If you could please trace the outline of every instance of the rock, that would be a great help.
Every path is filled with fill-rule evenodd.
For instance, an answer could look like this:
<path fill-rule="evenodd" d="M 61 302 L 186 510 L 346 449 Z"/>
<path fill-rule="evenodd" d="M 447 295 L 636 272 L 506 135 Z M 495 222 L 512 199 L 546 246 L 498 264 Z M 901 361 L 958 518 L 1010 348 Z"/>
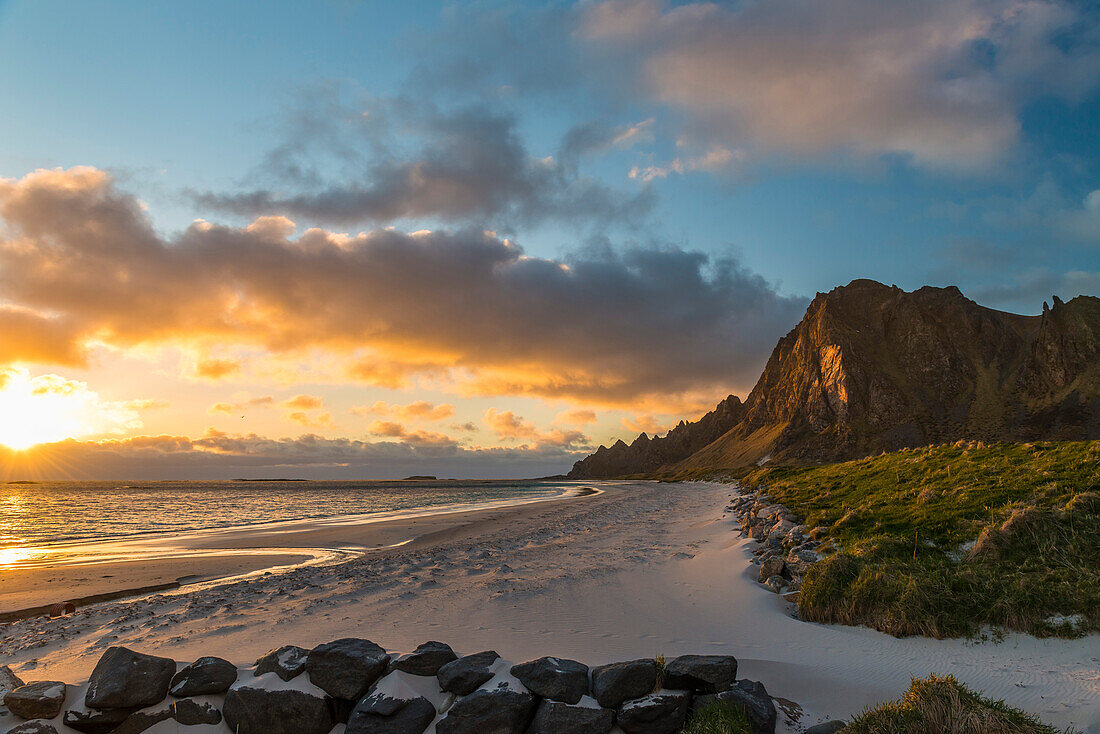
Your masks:
<path fill-rule="evenodd" d="M 63 682 L 51 681 L 40 681 L 26 684 L 7 693 L 4 697 L 4 703 L 12 713 L 24 719 L 52 719 L 59 714 L 64 704 L 66 691 L 66 686 Z"/>
<path fill-rule="evenodd" d="M 309 652 L 306 664 L 310 682 L 335 698 L 356 701 L 364 695 L 370 687 L 385 671 L 390 658 L 384 649 L 369 640 L 356 638 L 345 638 L 319 645 Z"/>
<path fill-rule="evenodd" d="M 436 675 L 442 666 L 457 659 L 457 656 L 449 645 L 441 642 L 429 641 L 418 646 L 415 651 L 400 657 L 392 665 L 393 669 L 416 675 Z"/>
<path fill-rule="evenodd" d="M 63 717 L 63 722 L 66 726 L 86 734 L 110 734 L 132 713 L 133 709 L 115 709 L 93 710 L 85 708 L 74 708 L 66 711 Z"/>
<path fill-rule="evenodd" d="M 7 734 L 58 734 L 57 730 L 51 723 L 41 720 L 33 720 L 21 724 L 8 730 Z"/>
<path fill-rule="evenodd" d="M 772 576 L 765 581 L 764 584 L 768 589 L 775 593 L 780 593 L 787 583 L 786 579 L 780 576 Z"/>
<path fill-rule="evenodd" d="M 448 710 L 445 717 L 436 724 L 436 734 L 524 734 L 535 708 L 535 700 L 532 694 L 503 687 L 492 689 L 480 689 L 456 701 Z"/>
<path fill-rule="evenodd" d="M 843 729 L 848 723 L 844 721 L 835 720 L 828 721 L 809 727 L 804 734 L 835 734 Z"/>
<path fill-rule="evenodd" d="M 485 651 L 459 658 L 442 666 L 436 674 L 441 688 L 445 691 L 465 696 L 472 693 L 484 683 L 492 678 L 493 674 L 489 669 L 500 656 L 494 651 Z"/>
<path fill-rule="evenodd" d="M 270 651 L 256 661 L 254 669 L 254 675 L 258 676 L 273 672 L 277 674 L 283 681 L 289 681 L 302 673 L 305 669 L 309 651 L 293 645 L 286 645 Z"/>
<path fill-rule="evenodd" d="M 617 708 L 626 700 L 643 696 L 651 692 L 655 688 L 657 672 L 655 661 L 651 659 L 636 660 L 609 664 L 592 669 L 592 690 L 595 698 L 604 708 Z"/>
<path fill-rule="evenodd" d="M 761 565 L 758 579 L 760 583 L 765 583 L 768 578 L 775 576 L 780 576 L 784 570 L 785 564 L 783 559 L 777 556 L 772 556 L 765 559 Z"/>
<path fill-rule="evenodd" d="M 713 693 L 729 689 L 736 681 L 737 661 L 733 656 L 721 655 L 686 655 L 675 658 L 665 666 L 664 688 L 690 690 L 694 692 Z"/>
<path fill-rule="evenodd" d="M 91 673 L 84 703 L 90 708 L 101 709 L 116 709 L 145 707 L 158 703 L 165 698 L 177 664 L 171 659 L 142 654 L 123 647 L 112 647 L 107 649 Z"/>
<path fill-rule="evenodd" d="M 177 697 L 183 697 L 224 693 L 237 680 L 237 668 L 232 663 L 217 657 L 202 657 L 178 671 L 172 679 L 169 690 L 170 694 Z"/>
<path fill-rule="evenodd" d="M 617 724 L 627 734 L 674 734 L 681 731 L 685 723 L 691 696 L 690 692 L 664 690 L 625 702 L 618 710 Z"/>
<path fill-rule="evenodd" d="M 0 704 L 2 704 L 4 696 L 9 692 L 26 684 L 6 665 L 0 666 Z"/>
<path fill-rule="evenodd" d="M 608 734 L 614 726 L 614 710 L 599 707 L 594 699 L 588 698 L 590 705 L 575 705 L 544 699 L 539 704 L 533 721 L 526 734 Z"/>
<path fill-rule="evenodd" d="M 161 706 L 137 711 L 130 714 L 111 734 L 139 734 L 163 721 L 174 720 L 179 724 L 186 726 L 202 724 L 215 725 L 220 723 L 222 719 L 221 712 L 209 703 L 199 703 L 192 699 L 184 699 L 166 703 Z"/>
<path fill-rule="evenodd" d="M 543 657 L 538 659 L 511 667 L 510 672 L 527 688 L 538 696 L 574 705 L 589 691 L 588 666 L 573 660 L 550 657 Z"/>
<path fill-rule="evenodd" d="M 238 684 L 227 692 L 223 705 L 223 715 L 229 730 L 237 734 L 327 734 L 335 723 L 335 714 L 330 701 L 322 695 L 294 688 L 281 688 L 270 684 L 274 682 L 270 679 L 248 682 L 256 686 Z M 272 674 L 265 674 L 264 679 Z"/>
<path fill-rule="evenodd" d="M 773 734 L 775 730 L 777 714 L 773 701 L 761 683 L 743 679 L 738 681 L 731 689 L 719 693 L 696 696 L 691 707 L 694 714 L 715 700 L 725 701 L 733 704 L 745 712 L 751 721 L 754 734 Z"/>
<path fill-rule="evenodd" d="M 352 711 L 344 734 L 422 734 L 436 717 L 436 708 L 427 698 L 419 697 L 409 700 L 390 697 L 380 694 L 374 694 L 363 698 Z"/>

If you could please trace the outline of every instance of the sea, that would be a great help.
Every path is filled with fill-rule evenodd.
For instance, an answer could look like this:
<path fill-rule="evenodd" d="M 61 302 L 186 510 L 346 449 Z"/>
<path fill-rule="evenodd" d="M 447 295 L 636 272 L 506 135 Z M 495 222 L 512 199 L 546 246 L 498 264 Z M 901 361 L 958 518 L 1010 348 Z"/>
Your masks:
<path fill-rule="evenodd" d="M 585 491 L 580 483 L 564 481 L 434 480 L 356 481 L 239 480 L 235 481 L 74 482 L 0 483 L 0 557 L 14 549 L 73 543 L 91 543 L 222 528 L 242 527 L 280 522 L 363 516 L 364 520 L 500 506 L 543 500 Z"/>

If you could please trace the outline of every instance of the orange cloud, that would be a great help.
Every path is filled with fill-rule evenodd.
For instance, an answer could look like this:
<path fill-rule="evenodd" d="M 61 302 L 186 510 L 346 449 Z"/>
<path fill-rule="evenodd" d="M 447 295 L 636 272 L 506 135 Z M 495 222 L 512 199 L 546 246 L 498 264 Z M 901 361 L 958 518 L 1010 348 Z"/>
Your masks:
<path fill-rule="evenodd" d="M 537 429 L 535 425 L 518 416 L 512 411 L 499 411 L 492 407 L 484 413 L 485 423 L 502 441 L 528 441 L 537 446 L 582 447 L 588 445 L 589 438 L 579 431 L 554 428 L 544 432 Z"/>
<path fill-rule="evenodd" d="M 631 417 L 624 417 L 621 422 L 624 428 L 634 433 L 646 433 L 653 436 L 663 433 L 670 428 L 665 422 L 659 421 L 651 414 L 644 414 Z"/>
<path fill-rule="evenodd" d="M 454 416 L 455 410 L 453 405 L 445 403 L 437 404 L 421 400 L 404 405 L 387 403 L 383 401 L 377 401 L 371 406 L 358 406 L 350 409 L 353 414 L 362 416 L 369 415 L 376 415 L 386 417 L 393 417 L 404 420 L 417 420 L 432 422 L 442 420 Z"/>
<path fill-rule="evenodd" d="M 316 415 L 312 415 L 303 411 L 296 411 L 287 414 L 286 419 L 291 422 L 297 423 L 308 428 L 315 428 L 332 429 L 336 427 L 331 414 L 327 412 Z"/>
<path fill-rule="evenodd" d="M 568 264 L 526 256 L 517 244 L 485 231 L 402 233 L 384 228 L 351 236 L 311 228 L 291 240 L 292 222 L 265 218 L 244 229 L 197 222 L 171 241 L 159 235 L 134 197 L 117 192 L 108 173 L 88 168 L 34 172 L 18 180 L 0 179 L 0 216 L 7 226 L 0 240 L 0 327 L 11 321 L 14 331 L 0 330 L 0 362 L 28 360 L 80 363 L 92 342 L 116 349 L 174 347 L 202 353 L 250 349 L 256 362 L 321 353 L 346 367 L 346 379 L 399 388 L 424 379 L 465 394 L 523 394 L 617 405 L 668 399 L 700 391 L 723 397 L 732 385 L 750 385 L 778 336 L 796 322 L 804 301 L 780 296 L 765 281 L 734 263 L 672 248 L 592 254 Z M 193 368 L 204 379 L 223 379 L 242 367 L 236 359 L 203 358 Z"/>
<path fill-rule="evenodd" d="M 597 416 L 594 410 L 588 409 L 583 409 L 577 408 L 564 411 L 560 413 L 555 417 L 554 422 L 567 425 L 583 425 L 597 422 Z"/>
<path fill-rule="evenodd" d="M 320 409 L 324 407 L 323 399 L 317 396 L 303 394 L 299 394 L 283 402 L 283 406 L 290 409 L 309 410 Z"/>
<path fill-rule="evenodd" d="M 398 423 L 383 421 L 375 421 L 370 426 L 368 430 L 371 435 L 389 438 L 401 439 L 414 445 L 456 445 L 454 439 L 442 433 L 418 430 L 410 431 L 404 426 Z"/>

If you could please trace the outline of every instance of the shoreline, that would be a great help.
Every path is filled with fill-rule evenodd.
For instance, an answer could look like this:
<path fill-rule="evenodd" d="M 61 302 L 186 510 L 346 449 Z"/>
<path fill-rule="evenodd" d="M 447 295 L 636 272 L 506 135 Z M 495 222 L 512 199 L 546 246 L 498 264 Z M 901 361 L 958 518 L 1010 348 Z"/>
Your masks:
<path fill-rule="evenodd" d="M 476 521 L 482 514 L 547 502 L 560 502 L 596 496 L 603 491 L 592 487 L 576 487 L 548 497 L 485 501 L 458 506 L 451 504 L 413 510 L 355 514 L 199 529 L 183 532 L 113 538 L 95 542 L 76 541 L 45 544 L 28 550 L 48 553 L 43 557 L 1 565 L 6 582 L 0 593 L 0 623 L 46 614 L 52 604 L 67 602 L 80 606 L 216 581 L 229 582 L 262 572 L 284 572 L 301 566 L 346 561 L 348 556 L 413 545 L 423 536 L 445 531 L 453 525 Z"/>
<path fill-rule="evenodd" d="M 755 541 L 739 538 L 737 522 L 724 510 L 733 491 L 728 484 L 613 482 L 598 485 L 606 491 L 581 503 L 546 503 L 483 512 L 462 522 L 424 526 L 415 544 L 363 554 L 341 564 L 301 568 L 273 576 L 258 575 L 233 583 L 213 582 L 136 600 L 96 605 L 59 619 L 36 619 L 0 626 L 0 647 L 11 652 L 11 665 L 23 678 L 84 680 L 106 645 L 121 645 L 182 661 L 215 654 L 244 666 L 278 643 L 310 647 L 341 637 L 362 635 L 394 651 L 409 651 L 429 639 L 451 640 L 466 650 L 493 649 L 512 661 L 553 654 L 597 664 L 659 655 L 728 654 L 739 658 L 742 676 L 761 681 L 775 698 L 785 700 L 782 731 L 795 732 L 825 719 L 847 718 L 865 707 L 901 696 L 912 678 L 950 672 L 971 688 L 1037 715 L 1052 725 L 1093 732 L 1100 722 L 1100 635 L 1067 641 L 1008 635 L 999 645 L 958 639 L 895 638 L 864 628 L 808 623 L 792 617 L 792 606 L 756 583 L 757 568 L 750 563 Z"/>

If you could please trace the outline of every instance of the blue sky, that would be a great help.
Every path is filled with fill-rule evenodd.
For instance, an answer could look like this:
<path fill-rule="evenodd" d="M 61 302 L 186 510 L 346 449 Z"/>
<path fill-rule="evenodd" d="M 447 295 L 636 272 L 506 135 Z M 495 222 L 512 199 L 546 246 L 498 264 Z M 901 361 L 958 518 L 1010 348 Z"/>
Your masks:
<path fill-rule="evenodd" d="M 57 247 L 65 233 L 41 229 L 28 197 L 77 190 L 118 214 L 107 223 L 152 228 L 145 253 L 120 250 L 108 261 L 136 276 L 160 267 L 160 251 L 186 253 L 202 286 L 222 295 L 228 287 L 290 321 L 299 318 L 324 338 L 243 327 L 232 337 L 210 327 L 224 312 L 142 333 L 120 315 L 79 307 L 49 294 L 61 281 L 22 286 L 24 260 L 0 262 L 8 279 L 1 305 L 60 331 L 66 348 L 8 361 L 29 371 L 62 373 L 117 402 L 173 394 L 172 407 L 112 429 L 111 435 L 242 430 L 209 405 L 291 400 L 303 383 L 337 417 L 298 423 L 328 438 L 364 434 L 338 418 L 364 402 L 455 404 L 457 424 L 477 424 L 467 440 L 437 430 L 466 448 L 554 444 L 563 454 L 693 415 L 729 391 L 747 392 L 776 339 L 794 324 L 812 294 L 864 277 L 902 286 L 955 285 L 983 305 L 1034 315 L 1048 298 L 1100 293 L 1100 15 L 1092 4 L 1041 0 L 967 0 L 921 4 L 861 0 L 704 3 L 618 0 L 550 3 L 492 2 L 0 2 L 0 178 L 9 179 L 8 234 Z M 451 268 L 480 302 L 431 303 L 396 336 L 385 331 L 402 315 L 352 334 L 325 319 L 334 301 L 271 301 L 272 273 L 229 286 L 215 279 L 244 265 L 225 256 L 249 237 L 278 242 L 279 257 L 298 250 L 308 228 L 325 232 L 327 247 L 346 248 L 342 234 L 431 231 L 424 268 Z M 633 330 L 630 315 L 654 322 L 652 338 L 682 344 L 683 379 L 628 366 L 649 358 L 645 332 Z M 522 318 L 490 313 L 475 330 L 465 311 L 510 293 Z M 289 434 L 288 409 L 247 420 L 257 435 Z M 597 420 L 574 425 L 585 438 L 550 436 L 568 411 L 592 408 Z M 364 274 L 407 265 L 374 239 Z M 336 287 L 320 259 L 299 266 L 317 294 Z M 550 303 L 562 294 L 591 309 L 560 324 Z M 468 342 L 452 344 L 436 327 L 452 313 Z M 680 339 L 690 319 L 713 321 L 695 340 Z M 507 428 L 498 416 L 508 410 L 537 428 Z M 483 292 L 473 285 L 497 277 L 504 266 L 510 279 Z M 623 327 L 600 333 L 608 313 L 624 318 Z M 389 425 L 375 435 L 398 442 L 408 438 Z M 79 203 L 56 198 L 53 220 Z M 497 337 L 513 357 L 485 354 Z M 33 177 L 37 169 L 61 169 L 62 178 Z M 281 379 L 255 365 L 279 361 Z M 107 248 L 126 236 L 99 231 Z M 286 362 L 307 370 L 288 382 Z M 203 365 L 234 364 L 220 376 Z"/>

